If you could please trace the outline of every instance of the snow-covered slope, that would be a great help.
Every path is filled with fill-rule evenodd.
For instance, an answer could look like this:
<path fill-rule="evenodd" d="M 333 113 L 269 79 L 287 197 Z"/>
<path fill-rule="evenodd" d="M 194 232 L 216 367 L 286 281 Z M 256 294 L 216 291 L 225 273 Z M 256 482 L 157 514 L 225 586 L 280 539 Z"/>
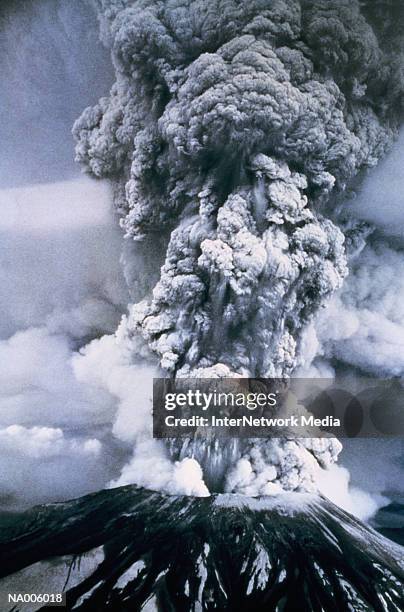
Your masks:
<path fill-rule="evenodd" d="M 307 494 L 287 493 L 271 497 L 252 498 L 235 495 L 216 495 L 205 498 L 168 496 L 133 486 L 128 486 L 93 494 L 70 502 L 40 506 L 2 523 L 0 531 L 1 592 L 24 591 L 28 577 L 37 589 L 51 590 L 50 577 L 54 576 L 54 587 L 61 589 L 66 581 L 68 610 L 136 610 L 189 611 L 220 610 L 379 611 L 404 610 L 404 549 L 381 536 L 323 498 Z M 85 559 L 81 570 L 77 563 L 80 555 Z"/>

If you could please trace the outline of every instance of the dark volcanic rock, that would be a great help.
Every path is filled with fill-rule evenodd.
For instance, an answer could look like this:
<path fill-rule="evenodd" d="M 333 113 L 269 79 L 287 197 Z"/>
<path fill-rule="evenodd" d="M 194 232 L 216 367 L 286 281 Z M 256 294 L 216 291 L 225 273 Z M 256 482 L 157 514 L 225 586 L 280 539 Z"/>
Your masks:
<path fill-rule="evenodd" d="M 70 502 L 39 506 L 0 526 L 0 565 L 2 578 L 15 572 L 13 585 L 33 563 L 40 573 L 51 558 L 76 558 L 103 545 L 103 554 L 83 579 L 67 587 L 68 609 L 99 611 L 159 610 L 176 612 L 214 610 L 249 611 L 273 610 L 298 611 L 400 611 L 404 609 L 404 549 L 386 539 L 321 497 L 295 493 L 263 498 L 251 498 L 234 495 L 219 495 L 203 498 L 168 496 L 131 485 L 93 494 Z"/>

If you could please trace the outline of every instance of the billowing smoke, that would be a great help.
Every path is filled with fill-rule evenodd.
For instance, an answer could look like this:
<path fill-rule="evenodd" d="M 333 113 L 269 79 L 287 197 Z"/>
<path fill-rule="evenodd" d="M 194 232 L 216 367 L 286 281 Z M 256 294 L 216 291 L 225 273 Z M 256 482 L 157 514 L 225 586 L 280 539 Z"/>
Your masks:
<path fill-rule="evenodd" d="M 151 300 L 135 307 L 129 325 L 140 330 L 165 369 L 182 374 L 223 363 L 235 372 L 261 376 L 289 374 L 296 365 L 301 331 L 327 295 L 339 286 L 345 274 L 343 236 L 335 226 L 316 212 L 316 207 L 344 185 L 363 167 L 375 164 L 391 140 L 396 122 L 392 107 L 398 101 L 396 87 L 390 87 L 381 104 L 377 95 L 398 70 L 390 54 L 384 54 L 373 31 L 355 4 L 344 2 L 252 2 L 247 6 L 237 2 L 212 2 L 168 3 L 149 2 L 100 3 L 99 10 L 108 20 L 117 79 L 109 98 L 103 98 L 97 106 L 86 110 L 75 126 L 77 158 L 97 176 L 112 176 L 116 182 L 116 201 L 127 234 L 138 238 L 174 224 L 165 265 Z M 227 341 L 217 346 L 212 339 L 218 322 L 225 327 Z"/>
<path fill-rule="evenodd" d="M 141 355 L 155 355 L 164 371 L 179 376 L 289 376 L 305 359 L 308 327 L 322 304 L 340 287 L 348 269 L 344 237 L 332 214 L 347 185 L 362 171 L 375 165 L 390 145 L 398 129 L 402 89 L 402 63 L 395 25 L 399 16 L 386 4 L 376 6 L 349 0 L 293 0 L 213 1 L 99 0 L 94 3 L 98 9 L 104 41 L 111 46 L 116 79 L 109 96 L 85 111 L 74 127 L 77 160 L 96 177 L 109 177 L 115 186 L 115 204 L 128 239 L 168 244 L 159 280 L 145 299 L 135 304 L 121 326 L 118 341 L 134 362 Z M 305 490 L 316 487 L 318 469 L 331 466 L 341 447 L 334 439 L 318 443 L 280 440 L 244 446 L 230 464 L 224 488 L 254 495 L 280 489 Z M 137 482 L 145 468 L 138 439 L 134 459 L 124 473 Z M 178 445 L 173 456 L 181 461 L 188 452 Z"/>

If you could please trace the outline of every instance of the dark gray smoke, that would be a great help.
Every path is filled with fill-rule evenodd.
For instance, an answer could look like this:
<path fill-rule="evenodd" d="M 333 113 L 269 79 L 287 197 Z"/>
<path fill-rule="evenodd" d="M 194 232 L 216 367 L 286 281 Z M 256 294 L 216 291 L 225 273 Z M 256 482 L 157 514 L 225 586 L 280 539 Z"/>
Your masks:
<path fill-rule="evenodd" d="M 171 233 L 161 276 L 150 297 L 135 305 L 120 331 L 121 341 L 139 351 L 138 331 L 165 369 L 178 375 L 231 376 L 275 376 L 291 374 L 300 361 L 300 343 L 302 334 L 324 300 L 340 285 L 347 271 L 343 232 L 322 214 L 360 171 L 377 163 L 394 137 L 399 121 L 401 86 L 400 49 L 386 42 L 394 39 L 396 16 L 385 8 L 383 21 L 374 9 L 346 2 L 222 2 L 96 2 L 105 41 L 110 44 L 117 77 L 109 98 L 102 98 L 96 107 L 87 109 L 74 127 L 77 157 L 96 176 L 111 178 L 115 184 L 115 201 L 127 235 L 138 240 Z M 336 441 L 299 444 L 283 440 L 248 446 L 238 454 L 228 472 L 225 488 L 253 494 L 285 489 L 312 489 L 317 465 L 328 467 L 341 449 Z M 123 481 L 136 479 L 145 463 L 139 445 L 132 462 L 123 472 Z"/>
<path fill-rule="evenodd" d="M 139 331 L 160 357 L 163 368 L 181 374 L 222 372 L 264 376 L 289 374 L 298 363 L 301 332 L 326 297 L 339 286 L 346 272 L 342 232 L 319 212 L 321 205 L 340 191 L 362 168 L 376 164 L 392 140 L 397 126 L 400 89 L 398 52 L 386 50 L 380 37 L 363 15 L 358 2 L 336 1 L 256 0 L 247 4 L 235 1 L 160 2 L 144 1 L 97 2 L 105 37 L 110 43 L 117 77 L 109 96 L 85 111 L 75 127 L 77 157 L 94 175 L 111 177 L 116 185 L 116 204 L 128 235 L 138 238 L 171 228 L 172 232 L 161 277 L 150 299 L 134 306 L 128 326 Z"/>
<path fill-rule="evenodd" d="M 103 40 L 111 46 L 116 79 L 109 96 L 85 111 L 74 127 L 77 160 L 96 177 L 109 177 L 115 185 L 115 203 L 127 236 L 139 240 L 167 237 L 168 246 L 160 278 L 150 296 L 133 306 L 118 335 L 126 350 L 138 351 L 141 337 L 165 371 L 180 376 L 289 376 L 302 361 L 302 336 L 318 309 L 341 284 L 348 270 L 343 232 L 332 219 L 333 206 L 356 175 L 377 163 L 395 138 L 400 121 L 403 66 L 397 26 L 401 13 L 390 3 L 361 3 L 349 0 L 293 0 L 213 1 L 99 0 L 94 3 L 99 13 Z M 301 443 L 282 440 L 252 445 L 240 452 L 228 474 L 226 489 L 255 494 L 279 489 L 312 489 L 317 465 L 328 467 L 336 458 L 341 446 L 334 440 Z M 144 463 L 135 450 L 134 462 L 124 471 L 123 480 L 136 481 Z"/>

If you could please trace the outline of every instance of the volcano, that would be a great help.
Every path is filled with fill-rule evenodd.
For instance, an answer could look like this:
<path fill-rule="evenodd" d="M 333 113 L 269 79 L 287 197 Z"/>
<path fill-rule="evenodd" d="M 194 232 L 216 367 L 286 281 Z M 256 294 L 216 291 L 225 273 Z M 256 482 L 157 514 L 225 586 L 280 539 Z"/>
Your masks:
<path fill-rule="evenodd" d="M 0 568 L 2 579 L 0 586 L 3 592 L 25 592 L 33 580 L 47 579 L 45 593 L 64 588 L 68 610 L 115 611 L 154 610 L 175 612 L 220 610 L 243 611 L 283 610 L 288 611 L 398 611 L 404 609 L 404 549 L 388 540 L 321 496 L 295 492 L 256 498 L 230 494 L 219 494 L 203 498 L 166 495 L 132 485 L 98 492 L 72 501 L 38 506 L 18 515 L 3 517 L 0 530 Z M 17 607 L 12 610 L 48 609 L 40 606 L 34 608 Z M 52 574 L 59 577 L 52 585 Z"/>

